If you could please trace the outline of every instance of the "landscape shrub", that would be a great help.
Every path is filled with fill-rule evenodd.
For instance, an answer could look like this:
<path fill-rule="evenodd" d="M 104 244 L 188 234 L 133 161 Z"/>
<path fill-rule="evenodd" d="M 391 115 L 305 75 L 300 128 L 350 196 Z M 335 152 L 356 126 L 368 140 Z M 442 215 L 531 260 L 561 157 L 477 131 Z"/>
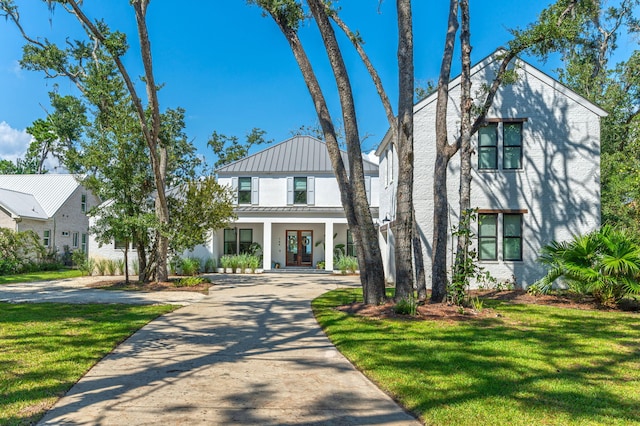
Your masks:
<path fill-rule="evenodd" d="M 570 242 L 553 242 L 542 248 L 539 262 L 549 267 L 547 276 L 534 283 L 532 292 L 539 293 L 546 293 L 550 291 L 555 281 L 562 278 L 572 291 L 581 294 L 589 294 L 599 303 L 603 305 L 609 305 L 617 303 L 623 297 L 640 293 L 640 247 L 627 232 L 605 225 L 600 229 L 585 235 L 576 235 Z"/>
<path fill-rule="evenodd" d="M 357 258 L 350 256 L 346 256 L 342 255 L 338 257 L 334 267 L 341 271 L 342 274 L 355 273 L 358 269 L 358 263 Z"/>
<path fill-rule="evenodd" d="M 47 252 L 45 247 L 41 244 L 39 236 L 34 231 L 24 231 L 18 232 L 5 228 L 0 228 L 0 274 L 4 275 L 25 272 L 31 270 L 38 270 L 43 264 L 47 263 Z"/>
<path fill-rule="evenodd" d="M 204 271 L 207 272 L 213 272 L 215 271 L 217 267 L 216 263 L 216 259 L 210 257 L 206 259 L 204 267 Z"/>
<path fill-rule="evenodd" d="M 200 259 L 193 257 L 189 257 L 185 258 L 182 258 L 180 264 L 180 268 L 182 272 L 182 275 L 186 275 L 191 276 L 197 275 L 200 271 Z"/>
<path fill-rule="evenodd" d="M 181 278 L 174 283 L 176 287 L 191 287 L 202 284 L 203 283 L 209 283 L 210 281 L 208 278 L 196 276 L 191 276 L 187 277 Z"/>

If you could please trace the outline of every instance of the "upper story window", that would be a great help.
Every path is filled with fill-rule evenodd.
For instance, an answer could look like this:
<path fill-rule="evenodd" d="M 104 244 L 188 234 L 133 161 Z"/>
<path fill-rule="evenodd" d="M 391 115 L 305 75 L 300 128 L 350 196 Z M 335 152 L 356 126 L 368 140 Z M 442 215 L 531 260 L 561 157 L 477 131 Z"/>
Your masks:
<path fill-rule="evenodd" d="M 394 164 L 393 165 L 394 160 L 393 158 L 394 148 L 393 144 L 390 144 L 386 154 L 386 171 L 385 182 L 387 186 L 391 184 L 393 182 Z"/>
<path fill-rule="evenodd" d="M 251 204 L 252 200 L 251 198 L 252 196 L 251 177 L 238 177 L 238 192 L 237 194 L 238 204 Z"/>
<path fill-rule="evenodd" d="M 515 170 L 523 168 L 523 123 L 524 119 L 499 120 L 495 120 L 488 123 L 479 129 L 478 134 L 478 169 L 483 170 L 496 170 L 500 168 L 503 170 Z M 500 145 L 502 147 L 501 154 L 499 149 Z"/>
<path fill-rule="evenodd" d="M 294 177 L 294 204 L 307 204 L 307 177 Z"/>
<path fill-rule="evenodd" d="M 258 204 L 258 197 L 259 177 L 232 177 L 232 189 L 236 196 L 236 203 L 245 205 L 249 204 L 256 205 Z"/>
<path fill-rule="evenodd" d="M 315 177 L 310 176 L 308 177 L 287 177 L 287 205 L 315 205 Z"/>
<path fill-rule="evenodd" d="M 478 228 L 478 254 L 479 260 L 498 260 L 499 254 L 499 244 L 498 237 L 501 233 L 502 241 L 502 260 L 509 261 L 521 261 L 523 258 L 523 213 L 506 213 L 483 213 L 479 214 Z"/>
<path fill-rule="evenodd" d="M 84 213 L 88 212 L 87 211 L 87 198 L 86 194 L 81 194 L 81 211 Z"/>
<path fill-rule="evenodd" d="M 479 161 L 478 165 L 479 169 L 497 169 L 497 156 L 498 148 L 497 150 L 498 141 L 497 124 L 488 124 L 480 128 L 478 132 L 478 155 Z"/>

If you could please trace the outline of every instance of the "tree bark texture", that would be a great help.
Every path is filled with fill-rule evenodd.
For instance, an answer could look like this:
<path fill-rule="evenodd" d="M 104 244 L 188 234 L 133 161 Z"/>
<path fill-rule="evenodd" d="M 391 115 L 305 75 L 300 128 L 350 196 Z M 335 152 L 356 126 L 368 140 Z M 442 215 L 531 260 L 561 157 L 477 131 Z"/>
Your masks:
<path fill-rule="evenodd" d="M 458 0 L 451 0 L 450 5 L 448 25 L 437 91 L 436 116 L 436 159 L 434 167 L 434 209 L 432 255 L 432 290 L 431 301 L 435 303 L 441 303 L 446 296 L 448 278 L 447 273 L 447 241 L 449 229 L 448 216 L 447 171 L 448 162 L 455 153 L 456 149 L 448 144 L 447 112 L 450 75 L 453 52 L 455 44 L 455 37 L 458 27 Z"/>
<path fill-rule="evenodd" d="M 333 122 L 321 88 L 307 55 L 298 37 L 296 30 L 290 26 L 283 15 L 271 12 L 267 7 L 266 11 L 270 14 L 281 30 L 288 42 L 300 69 L 315 106 L 319 121 L 324 134 L 328 151 L 340 190 L 341 199 L 348 225 L 352 233 L 357 249 L 358 260 L 361 267 L 361 273 L 360 277 L 363 290 L 364 301 L 368 304 L 379 304 L 384 298 L 384 276 L 377 238 L 365 240 L 363 232 L 368 224 L 359 222 L 353 192 L 342 158 Z M 368 225 L 373 226 L 372 219 Z"/>
<path fill-rule="evenodd" d="M 327 14 L 327 10 L 322 0 L 308 0 L 308 4 L 320 31 L 334 75 L 338 89 L 343 118 L 347 150 L 349 161 L 349 181 L 351 185 L 352 201 L 356 220 L 360 231 L 358 236 L 361 240 L 356 242 L 356 248 L 360 247 L 364 254 L 358 256 L 361 267 L 360 271 L 364 292 L 368 293 L 366 297 L 366 303 L 378 303 L 385 298 L 384 283 L 384 274 L 379 246 L 379 239 L 373 221 L 366 193 L 362 155 L 355 106 L 353 99 L 352 89 L 347 70 L 334 31 Z M 353 233 L 353 228 L 350 223 L 350 228 Z"/>
<path fill-rule="evenodd" d="M 471 51 L 470 36 L 470 27 L 469 4 L 468 0 L 460 0 L 461 24 L 460 38 L 461 42 L 461 60 L 462 64 L 461 81 L 461 108 L 460 159 L 459 214 L 459 227 L 471 222 L 462 220 L 471 208 L 471 159 L 472 155 L 471 142 L 471 110 L 472 106 L 471 91 L 471 64 L 470 55 Z M 466 267 L 464 263 L 471 243 L 468 232 L 459 232 L 457 240 L 456 258 L 454 267 L 458 273 L 466 274 Z"/>
<path fill-rule="evenodd" d="M 412 261 L 413 201 L 413 107 L 414 85 L 413 42 L 411 6 L 410 0 L 397 0 L 397 5 L 399 40 L 398 47 L 399 91 L 397 138 L 398 156 L 398 180 L 396 194 L 396 215 L 393 228 L 396 243 L 395 248 L 396 282 L 395 301 L 413 299 L 414 278 Z"/>

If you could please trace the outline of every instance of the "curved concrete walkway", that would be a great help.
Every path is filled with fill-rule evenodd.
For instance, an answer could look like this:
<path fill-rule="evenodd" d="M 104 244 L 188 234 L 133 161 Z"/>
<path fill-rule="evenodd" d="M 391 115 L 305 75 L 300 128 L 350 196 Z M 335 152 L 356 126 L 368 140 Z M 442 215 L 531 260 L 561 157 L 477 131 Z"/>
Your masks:
<path fill-rule="evenodd" d="M 318 326 L 311 312 L 310 301 L 319 294 L 334 288 L 359 285 L 357 278 L 320 275 L 263 274 L 254 276 L 215 276 L 217 285 L 201 300 L 157 319 L 140 330 L 92 368 L 46 415 L 40 424 L 53 425 L 149 425 L 153 424 L 260 425 L 415 425 L 420 424 L 355 369 L 332 345 Z"/>

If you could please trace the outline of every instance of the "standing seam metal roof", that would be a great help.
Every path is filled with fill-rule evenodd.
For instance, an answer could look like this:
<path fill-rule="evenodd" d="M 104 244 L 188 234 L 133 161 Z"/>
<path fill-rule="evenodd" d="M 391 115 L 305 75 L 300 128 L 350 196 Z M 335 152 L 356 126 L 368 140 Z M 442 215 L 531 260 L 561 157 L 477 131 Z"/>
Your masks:
<path fill-rule="evenodd" d="M 74 176 L 70 174 L 32 174 L 28 175 L 0 175 L 0 188 L 32 195 L 42 208 L 44 212 L 48 217 L 52 217 L 64 203 L 80 185 Z"/>
<path fill-rule="evenodd" d="M 218 175 L 259 174 L 309 173 L 318 174 L 334 174 L 327 148 L 324 142 L 310 136 L 296 136 L 257 153 L 246 157 L 217 169 Z M 378 175 L 378 165 L 363 158 L 364 173 L 368 175 Z M 340 151 L 348 172 L 348 159 L 346 151 Z"/>

